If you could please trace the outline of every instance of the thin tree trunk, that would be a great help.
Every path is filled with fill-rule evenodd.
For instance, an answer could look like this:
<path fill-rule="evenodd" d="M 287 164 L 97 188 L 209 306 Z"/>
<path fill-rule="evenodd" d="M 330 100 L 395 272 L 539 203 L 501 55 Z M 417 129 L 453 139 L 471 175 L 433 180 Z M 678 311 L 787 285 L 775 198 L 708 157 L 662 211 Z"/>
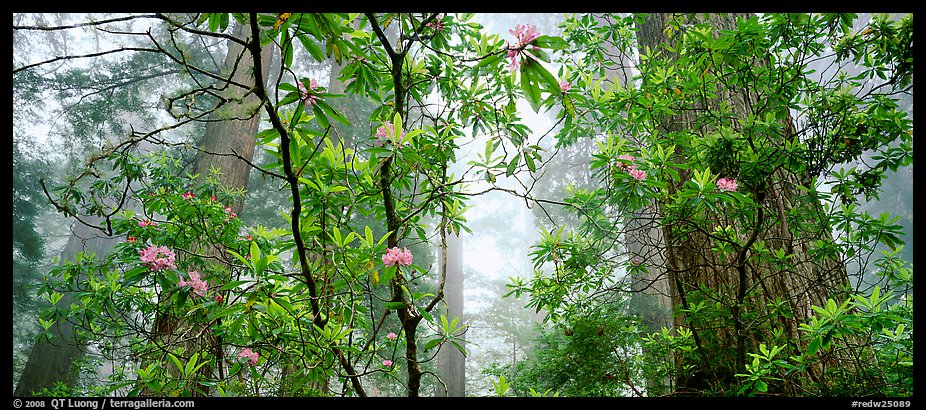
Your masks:
<path fill-rule="evenodd" d="M 447 307 L 444 313 L 449 322 L 458 317 L 462 320 L 464 305 L 464 278 L 462 262 L 462 247 L 461 238 L 454 233 L 446 236 L 447 247 L 442 251 L 446 260 L 446 281 L 444 289 L 444 297 Z M 450 344 L 444 344 L 437 353 L 438 373 L 448 390 L 438 387 L 435 392 L 436 397 L 465 397 L 465 357 L 459 349 Z"/>

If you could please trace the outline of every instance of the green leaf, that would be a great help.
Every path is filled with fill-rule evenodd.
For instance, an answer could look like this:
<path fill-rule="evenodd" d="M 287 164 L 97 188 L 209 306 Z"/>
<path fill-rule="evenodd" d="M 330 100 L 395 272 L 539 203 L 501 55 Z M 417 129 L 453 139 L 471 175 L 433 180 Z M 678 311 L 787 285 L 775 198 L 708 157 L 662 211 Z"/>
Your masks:
<path fill-rule="evenodd" d="M 534 39 L 530 44 L 538 47 L 550 49 L 557 50 L 565 49 L 569 47 L 569 43 L 559 37 L 545 35 L 541 35 Z"/>
<path fill-rule="evenodd" d="M 766 383 L 765 382 L 761 380 L 757 380 L 755 384 L 756 390 L 757 390 L 761 392 L 766 392 L 768 387 Z"/>
<path fill-rule="evenodd" d="M 142 266 L 138 266 L 126 272 L 123 277 L 123 283 L 126 287 L 134 284 L 138 282 L 145 277 L 149 270 L 147 267 Z"/>
<path fill-rule="evenodd" d="M 536 72 L 531 67 L 535 64 L 540 64 L 530 57 L 526 57 L 524 62 L 520 65 L 521 81 L 521 87 L 525 98 L 530 104 L 532 108 L 535 112 L 539 112 L 540 105 L 541 93 L 537 83 L 537 79 L 534 78 Z"/>
<path fill-rule="evenodd" d="M 325 129 L 330 126 L 330 122 L 326 116 L 324 112 L 319 106 L 319 104 L 316 104 L 311 107 L 313 107 L 313 111 L 319 124 L 321 128 Z"/>
<path fill-rule="evenodd" d="M 180 372 L 184 371 L 184 367 L 181 362 L 177 357 L 170 353 L 167 353 L 168 356 L 174 364 L 178 369 Z"/>
<path fill-rule="evenodd" d="M 428 341 L 422 349 L 426 351 L 431 349 L 435 347 L 440 344 L 443 340 L 442 338 L 436 338 Z"/>
<path fill-rule="evenodd" d="M 199 352 L 197 352 L 193 354 L 193 355 L 185 366 L 184 373 L 188 378 L 192 375 L 194 370 L 195 370 L 197 361 L 198 361 L 199 356 Z"/>
<path fill-rule="evenodd" d="M 299 39 L 303 46 L 316 61 L 320 62 L 325 60 L 325 56 L 323 51 L 309 38 L 309 36 L 303 33 L 299 33 L 295 35 Z"/>
<path fill-rule="evenodd" d="M 506 176 L 511 176 L 514 172 L 520 160 L 521 153 L 519 152 L 515 154 L 515 155 L 512 159 L 508 164 L 506 168 Z"/>

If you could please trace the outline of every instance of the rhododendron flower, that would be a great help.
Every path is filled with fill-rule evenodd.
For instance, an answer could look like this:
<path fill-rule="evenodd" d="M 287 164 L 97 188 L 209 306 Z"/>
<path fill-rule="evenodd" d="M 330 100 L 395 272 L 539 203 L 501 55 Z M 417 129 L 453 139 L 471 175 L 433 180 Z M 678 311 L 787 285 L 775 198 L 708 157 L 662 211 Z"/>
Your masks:
<path fill-rule="evenodd" d="M 135 243 L 137 241 L 137 237 L 132 236 L 128 236 L 126 239 L 126 242 L 131 243 Z"/>
<path fill-rule="evenodd" d="M 183 194 L 182 193 L 182 198 L 185 199 L 191 199 L 195 197 L 195 194 L 189 191 L 188 191 Z"/>
<path fill-rule="evenodd" d="M 175 268 L 174 262 L 175 258 L 175 255 L 168 247 L 152 245 L 147 248 L 139 251 L 140 255 L 140 259 L 143 263 L 143 265 L 154 271 L 160 271 L 169 268 Z"/>
<path fill-rule="evenodd" d="M 156 222 L 146 219 L 142 220 L 141 219 L 138 223 L 138 226 L 141 227 L 156 226 L 157 224 Z"/>
<path fill-rule="evenodd" d="M 210 195 L 210 199 L 213 201 L 217 201 L 217 199 L 214 195 Z"/>
<path fill-rule="evenodd" d="M 216 301 L 218 302 L 222 302 L 224 299 L 221 294 L 217 294 L 215 298 Z"/>
<path fill-rule="evenodd" d="M 306 108 L 307 108 L 315 104 L 317 100 L 317 96 L 309 94 L 309 90 L 314 91 L 320 86 L 315 79 L 310 79 L 308 90 L 302 82 L 300 82 L 297 84 L 300 94 L 300 98 L 304 103 Z"/>
<path fill-rule="evenodd" d="M 561 91 L 564 93 L 568 92 L 571 88 L 571 83 L 568 81 L 564 79 L 559 84 Z"/>
<path fill-rule="evenodd" d="M 206 296 L 205 292 L 206 292 L 208 288 L 208 284 L 200 278 L 200 274 L 196 271 L 191 271 L 188 273 L 190 279 L 186 281 L 182 280 L 178 282 L 178 286 L 183 287 L 187 286 L 193 289 L 194 293 L 202 297 Z"/>
<path fill-rule="evenodd" d="M 251 235 L 247 235 L 246 237 L 245 235 L 245 240 L 249 241 L 253 240 L 253 236 Z"/>
<path fill-rule="evenodd" d="M 387 249 L 386 253 L 382 255 L 382 259 L 383 263 L 387 266 L 402 265 L 406 266 L 411 265 L 413 256 L 410 251 L 406 247 L 401 250 L 397 247 L 391 249 Z"/>
<path fill-rule="evenodd" d="M 644 180 L 646 177 L 646 172 L 636 169 L 630 169 L 629 174 L 636 180 Z"/>
<path fill-rule="evenodd" d="M 514 29 L 510 29 L 509 33 L 515 36 L 518 42 L 514 45 L 508 44 L 507 56 L 511 61 L 508 67 L 512 72 L 519 67 L 520 63 L 519 59 L 517 57 L 523 48 L 540 35 L 535 26 L 530 24 L 523 26 L 519 24 Z"/>
<path fill-rule="evenodd" d="M 720 178 L 717 182 L 718 188 L 723 191 L 731 191 L 735 192 L 738 187 L 737 182 L 733 179 L 724 178 Z"/>
<path fill-rule="evenodd" d="M 253 352 L 250 348 L 242 348 L 240 353 L 238 354 L 238 358 L 241 359 L 243 358 L 248 360 L 251 365 L 257 365 L 258 361 L 259 354 L 257 352 Z"/>
<path fill-rule="evenodd" d="M 623 154 L 618 157 L 617 167 L 620 169 L 625 169 L 629 170 L 635 168 L 634 165 L 635 157 L 631 155 L 627 154 Z M 626 164 L 622 161 L 629 161 L 631 164 Z"/>
<path fill-rule="evenodd" d="M 391 360 L 387 359 L 382 362 L 384 366 L 389 367 L 391 367 L 392 366 L 394 362 Z"/>
<path fill-rule="evenodd" d="M 528 44 L 535 39 L 540 36 L 539 32 L 537 30 L 536 26 L 529 24 L 523 26 L 519 24 L 514 28 L 509 30 L 509 33 L 513 35 L 517 38 L 520 48 Z"/>
<path fill-rule="evenodd" d="M 637 266 L 641 265 L 643 261 L 639 257 L 635 257 L 630 261 L 633 266 Z"/>
<path fill-rule="evenodd" d="M 391 340 L 395 340 L 397 338 L 397 334 L 392 332 L 391 332 L 387 334 L 387 338 Z"/>
<path fill-rule="evenodd" d="M 442 22 L 441 20 L 437 20 L 435 21 L 429 22 L 426 26 L 435 30 L 436 31 L 441 31 L 444 27 Z"/>

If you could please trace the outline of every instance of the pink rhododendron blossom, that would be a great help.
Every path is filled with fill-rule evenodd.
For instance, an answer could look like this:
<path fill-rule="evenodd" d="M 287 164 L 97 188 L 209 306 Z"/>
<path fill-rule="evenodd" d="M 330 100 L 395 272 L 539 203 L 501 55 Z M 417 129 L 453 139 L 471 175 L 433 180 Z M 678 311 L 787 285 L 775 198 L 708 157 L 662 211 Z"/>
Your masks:
<path fill-rule="evenodd" d="M 387 334 L 387 338 L 391 340 L 395 340 L 397 338 L 397 334 L 393 332 L 391 332 Z"/>
<path fill-rule="evenodd" d="M 519 67 L 521 63 L 518 56 L 523 48 L 540 35 L 535 26 L 530 24 L 523 26 L 519 24 L 514 28 L 509 30 L 509 33 L 515 36 L 517 40 L 517 44 L 515 46 L 508 43 L 507 56 L 511 61 L 508 67 L 512 72 Z M 536 45 L 534 48 L 537 49 Z"/>
<path fill-rule="evenodd" d="M 217 198 L 214 195 L 210 195 L 210 199 L 215 202 L 216 200 L 217 202 Z"/>
<path fill-rule="evenodd" d="M 141 227 L 156 226 L 157 224 L 156 222 L 146 219 L 142 220 L 141 219 L 138 223 L 138 226 Z"/>
<path fill-rule="evenodd" d="M 391 360 L 387 359 L 382 362 L 384 366 L 389 367 L 391 367 L 392 366 L 394 362 Z"/>
<path fill-rule="evenodd" d="M 561 91 L 564 93 L 568 92 L 571 88 L 571 83 L 568 81 L 564 79 L 559 84 Z"/>
<path fill-rule="evenodd" d="M 429 22 L 426 26 L 435 30 L 436 31 L 440 31 L 444 28 L 443 24 L 441 20 L 437 20 L 435 21 Z"/>
<path fill-rule="evenodd" d="M 622 169 L 630 170 L 635 168 L 634 164 L 635 158 L 634 156 L 627 154 L 623 154 L 618 157 L 617 168 Z M 628 161 L 630 163 L 625 165 L 624 161 Z"/>
<path fill-rule="evenodd" d="M 738 186 L 736 181 L 733 179 L 724 178 L 720 178 L 717 182 L 718 188 L 723 191 L 733 191 L 733 192 L 737 191 Z"/>
<path fill-rule="evenodd" d="M 633 266 L 637 266 L 641 265 L 643 261 L 638 257 L 634 257 L 630 262 Z"/>
<path fill-rule="evenodd" d="M 175 255 L 168 247 L 152 245 L 147 248 L 139 251 L 140 255 L 140 259 L 143 263 L 143 265 L 154 271 L 161 271 L 167 268 L 175 268 L 174 262 L 175 258 Z"/>
<path fill-rule="evenodd" d="M 185 199 L 191 199 L 195 197 L 195 194 L 189 191 L 188 191 L 183 194 L 182 193 L 182 198 Z"/>
<path fill-rule="evenodd" d="M 243 358 L 248 360 L 251 365 L 257 365 L 258 361 L 259 354 L 257 352 L 253 352 L 250 348 L 242 348 L 240 353 L 238 354 L 238 358 L 241 359 Z"/>
<path fill-rule="evenodd" d="M 245 235 L 245 240 L 249 241 L 253 240 L 253 236 L 251 235 L 247 235 L 246 237 Z"/>
<path fill-rule="evenodd" d="M 218 302 L 222 302 L 224 299 L 222 295 L 221 294 L 217 294 L 215 298 L 216 301 Z"/>
<path fill-rule="evenodd" d="M 126 242 L 131 243 L 135 243 L 137 241 L 137 237 L 132 236 L 128 236 L 126 239 Z"/>
<path fill-rule="evenodd" d="M 636 180 L 644 180 L 646 177 L 646 172 L 641 170 L 635 169 L 630 169 L 629 174 Z"/>
<path fill-rule="evenodd" d="M 307 90 L 305 86 L 301 81 L 297 84 L 300 94 L 300 98 L 304 103 L 306 108 L 307 108 L 315 104 L 317 100 L 317 96 L 309 94 L 309 90 L 314 91 L 320 86 L 315 79 L 311 79 L 309 83 L 309 87 Z"/>
<path fill-rule="evenodd" d="M 515 36 L 517 38 L 520 48 L 528 44 L 535 39 L 540 36 L 539 32 L 537 30 L 536 26 L 529 24 L 521 26 L 523 25 L 518 24 L 514 28 L 509 30 L 509 33 Z"/>
<path fill-rule="evenodd" d="M 200 278 L 200 274 L 196 271 L 189 271 L 189 280 L 182 280 L 178 282 L 178 286 L 183 287 L 189 287 L 193 290 L 195 294 L 205 298 L 208 288 L 208 284 Z"/>
<path fill-rule="evenodd" d="M 382 260 L 386 266 L 401 265 L 406 266 L 411 265 L 413 256 L 410 251 L 406 247 L 401 250 L 397 247 L 391 249 L 387 249 L 386 253 L 382 256 Z"/>

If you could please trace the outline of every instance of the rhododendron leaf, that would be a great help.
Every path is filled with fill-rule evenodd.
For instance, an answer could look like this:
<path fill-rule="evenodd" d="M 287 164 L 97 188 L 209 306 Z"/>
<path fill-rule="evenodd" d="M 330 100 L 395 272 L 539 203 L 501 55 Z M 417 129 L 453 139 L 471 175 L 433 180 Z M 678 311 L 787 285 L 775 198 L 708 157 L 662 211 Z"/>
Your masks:
<path fill-rule="evenodd" d="M 325 114 L 327 116 L 329 116 L 335 120 L 346 126 L 350 126 L 349 121 L 341 114 L 332 108 L 328 103 L 323 100 L 318 100 L 315 105 L 316 107 L 321 109 Z"/>
<path fill-rule="evenodd" d="M 566 49 L 569 45 L 566 41 L 559 37 L 546 35 L 542 35 L 535 38 L 530 44 L 542 48 L 550 49 L 555 50 Z"/>
<path fill-rule="evenodd" d="M 181 373 L 184 369 L 184 367 L 180 360 L 174 355 L 170 353 L 167 353 L 168 356 L 177 368 Z"/>
<path fill-rule="evenodd" d="M 436 338 L 430 340 L 424 345 L 423 350 L 427 351 L 439 345 L 443 340 L 442 338 Z"/>
<path fill-rule="evenodd" d="M 541 93 L 535 78 L 535 71 L 532 66 L 539 63 L 529 57 L 528 56 L 520 67 L 521 79 L 521 87 L 525 98 L 529 103 L 535 112 L 539 112 Z"/>
<path fill-rule="evenodd" d="M 297 35 L 297 37 L 300 41 L 305 49 L 307 50 L 314 60 L 319 61 L 324 61 L 325 57 L 324 53 L 318 45 L 313 41 L 305 34 L 300 31 Z"/>
<path fill-rule="evenodd" d="M 123 277 L 123 282 L 124 286 L 129 286 L 134 284 L 143 279 L 145 275 L 150 270 L 146 267 L 138 266 L 126 272 Z"/>
<path fill-rule="evenodd" d="M 521 153 L 519 152 L 515 154 L 515 155 L 512 159 L 508 164 L 506 168 L 506 176 L 511 176 L 514 172 L 520 160 Z"/>
<path fill-rule="evenodd" d="M 313 111 L 315 115 L 315 118 L 321 127 L 322 128 L 327 128 L 330 126 L 330 122 L 323 111 L 319 108 L 318 104 L 313 105 Z"/>

